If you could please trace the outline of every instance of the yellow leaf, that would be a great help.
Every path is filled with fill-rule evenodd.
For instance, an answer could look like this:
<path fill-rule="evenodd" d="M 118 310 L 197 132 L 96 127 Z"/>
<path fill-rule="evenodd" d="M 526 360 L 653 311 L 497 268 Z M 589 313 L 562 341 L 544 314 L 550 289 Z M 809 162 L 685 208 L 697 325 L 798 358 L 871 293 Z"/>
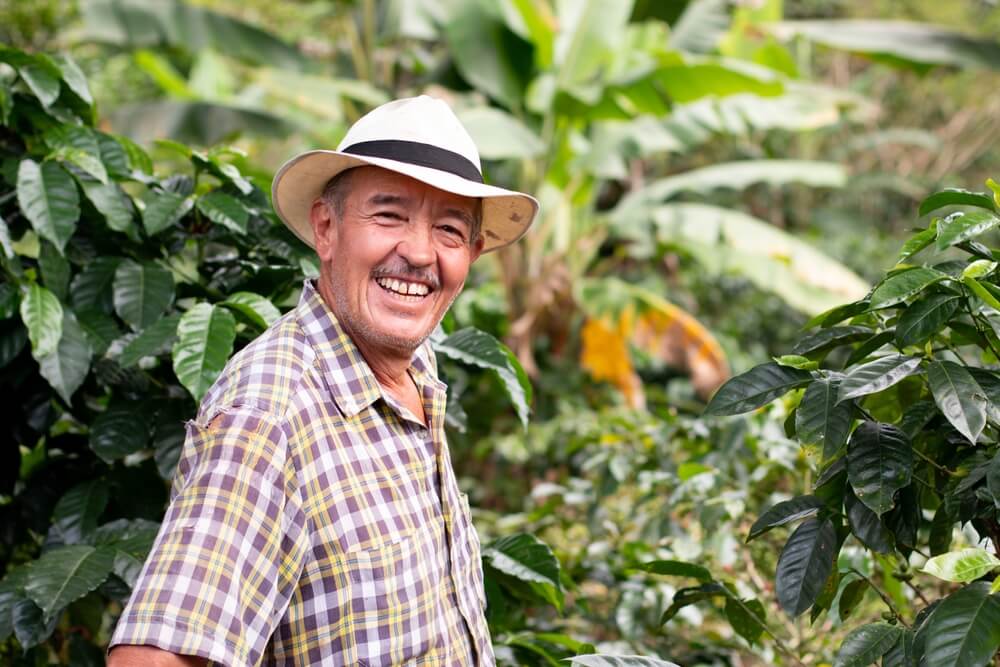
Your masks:
<path fill-rule="evenodd" d="M 628 308 L 623 311 L 619 321 L 615 324 L 606 318 L 586 320 L 581 333 L 582 344 L 580 364 L 595 380 L 609 382 L 618 388 L 625 396 L 630 406 L 637 408 L 643 408 L 645 403 L 641 380 L 634 369 L 628 349 L 626 335 L 632 326 L 631 322 L 634 317 L 634 309 Z"/>

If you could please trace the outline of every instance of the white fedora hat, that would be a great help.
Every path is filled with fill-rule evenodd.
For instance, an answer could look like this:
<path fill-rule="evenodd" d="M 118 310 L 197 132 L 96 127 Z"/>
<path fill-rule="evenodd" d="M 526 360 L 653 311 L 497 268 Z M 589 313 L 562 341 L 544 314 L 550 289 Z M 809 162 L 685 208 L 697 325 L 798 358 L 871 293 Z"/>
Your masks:
<path fill-rule="evenodd" d="M 478 151 L 472 139 L 448 105 L 442 100 L 425 96 L 397 100 L 381 105 L 360 118 L 348 131 L 336 150 L 312 150 L 293 157 L 280 168 L 273 181 L 272 198 L 274 209 L 285 224 L 308 245 L 315 246 L 309 217 L 312 205 L 330 179 L 344 170 L 359 166 L 372 165 L 403 174 L 450 193 L 481 199 L 484 251 L 494 250 L 518 240 L 531 225 L 539 203 L 529 195 L 484 184 Z"/>

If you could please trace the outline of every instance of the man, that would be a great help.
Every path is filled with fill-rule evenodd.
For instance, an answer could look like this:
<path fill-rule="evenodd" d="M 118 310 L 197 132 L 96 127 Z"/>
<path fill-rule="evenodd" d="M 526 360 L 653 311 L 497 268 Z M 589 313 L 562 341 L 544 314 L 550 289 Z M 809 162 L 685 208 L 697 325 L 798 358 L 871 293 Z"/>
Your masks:
<path fill-rule="evenodd" d="M 532 197 L 483 184 L 478 154 L 470 137 L 444 102 L 424 96 L 387 103 L 355 123 L 336 151 L 310 151 L 287 162 L 274 178 L 273 203 L 281 219 L 318 253 L 321 269 L 316 285 L 306 282 L 299 305 L 231 360 L 190 424 L 165 521 L 111 642 L 110 665 L 313 665 L 467 665 L 495 663 L 487 630 L 479 546 L 466 499 L 458 490 L 443 431 L 446 395 L 427 339 L 463 286 L 471 263 L 482 253 L 516 241 L 530 225 L 538 206 Z"/>

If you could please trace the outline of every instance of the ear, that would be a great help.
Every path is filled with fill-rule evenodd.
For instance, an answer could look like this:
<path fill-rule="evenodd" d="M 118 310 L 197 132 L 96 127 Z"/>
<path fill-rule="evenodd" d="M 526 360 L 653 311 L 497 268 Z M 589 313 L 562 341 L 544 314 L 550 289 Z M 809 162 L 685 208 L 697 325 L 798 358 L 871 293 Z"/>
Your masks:
<path fill-rule="evenodd" d="M 315 247 L 318 256 L 321 262 L 329 260 L 336 245 L 336 237 L 338 226 L 332 216 L 331 206 L 318 197 L 313 203 L 310 212 L 310 222 L 312 227 Z"/>

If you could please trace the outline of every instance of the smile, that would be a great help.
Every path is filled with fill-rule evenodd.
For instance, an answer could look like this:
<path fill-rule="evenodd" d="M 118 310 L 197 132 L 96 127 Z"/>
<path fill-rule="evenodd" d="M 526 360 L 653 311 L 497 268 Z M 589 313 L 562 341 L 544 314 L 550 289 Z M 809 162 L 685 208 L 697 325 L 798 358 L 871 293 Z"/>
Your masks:
<path fill-rule="evenodd" d="M 408 300 L 419 300 L 428 294 L 430 290 L 428 286 L 422 283 L 405 281 L 392 278 L 383 277 L 375 278 L 375 282 L 385 290 L 400 296 L 408 297 Z"/>

